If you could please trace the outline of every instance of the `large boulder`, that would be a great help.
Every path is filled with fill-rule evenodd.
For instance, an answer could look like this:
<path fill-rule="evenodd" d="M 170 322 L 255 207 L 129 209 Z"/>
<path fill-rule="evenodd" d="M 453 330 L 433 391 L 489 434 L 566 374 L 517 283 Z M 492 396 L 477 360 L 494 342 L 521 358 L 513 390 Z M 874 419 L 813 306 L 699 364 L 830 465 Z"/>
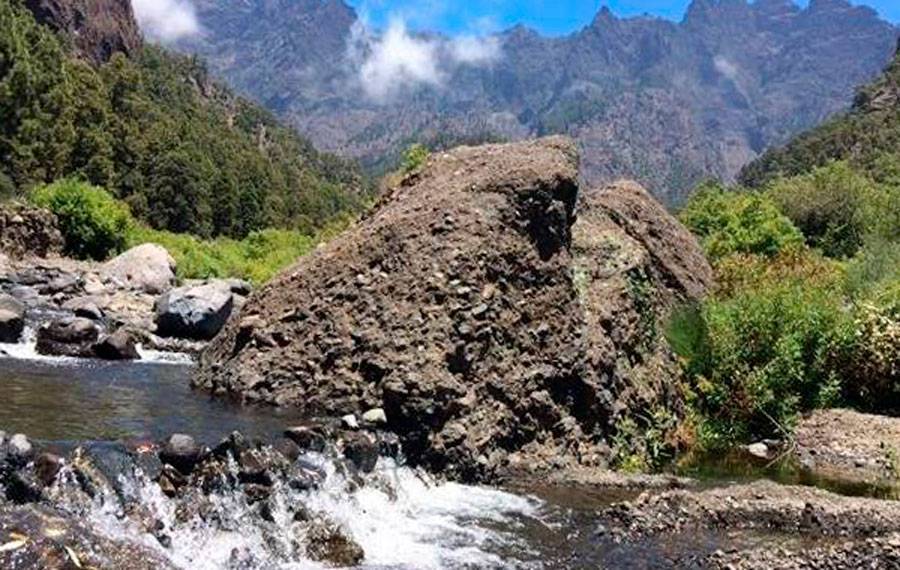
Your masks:
<path fill-rule="evenodd" d="M 25 325 L 25 318 L 26 310 L 24 305 L 12 296 L 0 294 L 0 343 L 17 343 L 21 338 Z"/>
<path fill-rule="evenodd" d="M 228 281 L 215 281 L 199 286 L 176 288 L 163 295 L 158 301 L 155 309 L 157 329 L 157 334 L 163 337 L 170 337 L 203 340 L 212 339 L 223 327 L 231 314 L 234 304 L 234 295 Z"/>
<path fill-rule="evenodd" d="M 94 345 L 98 341 L 100 330 L 96 323 L 88 319 L 80 318 L 73 318 L 53 321 L 43 326 L 38 330 L 36 350 L 39 354 L 53 356 L 60 356 L 89 358 L 94 356 Z"/>
<path fill-rule="evenodd" d="M 101 270 L 100 275 L 103 280 L 112 282 L 120 286 L 152 294 L 160 294 L 172 288 L 176 280 L 176 262 L 164 248 L 155 244 L 145 244 L 128 250 L 105 264 Z"/>
<path fill-rule="evenodd" d="M 382 408 L 390 429 L 401 435 L 409 459 L 462 479 L 484 479 L 521 464 L 543 468 L 573 464 L 603 465 L 620 420 L 664 408 L 676 418 L 682 406 L 674 361 L 662 335 L 660 320 L 676 302 L 698 298 L 709 282 L 710 272 L 694 239 L 645 193 L 630 184 L 586 192 L 579 205 L 577 152 L 569 139 L 551 138 L 514 144 L 462 148 L 433 157 L 422 171 L 407 178 L 367 218 L 253 294 L 202 356 L 194 384 L 211 391 L 336 416 Z"/>

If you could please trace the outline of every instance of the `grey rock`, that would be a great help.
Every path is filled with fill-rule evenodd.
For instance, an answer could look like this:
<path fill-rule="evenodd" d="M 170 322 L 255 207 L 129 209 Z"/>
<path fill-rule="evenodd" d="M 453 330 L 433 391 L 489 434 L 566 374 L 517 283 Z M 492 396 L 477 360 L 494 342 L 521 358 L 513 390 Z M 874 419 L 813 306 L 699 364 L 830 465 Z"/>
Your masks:
<path fill-rule="evenodd" d="M 37 352 L 44 355 L 78 357 L 88 358 L 94 356 L 93 347 L 99 338 L 100 328 L 92 320 L 81 318 L 75 318 L 68 320 L 58 320 L 45 325 L 39 329 L 37 339 Z"/>
<path fill-rule="evenodd" d="M 385 411 L 380 408 L 375 408 L 364 413 L 362 417 L 363 422 L 370 425 L 382 426 L 387 424 L 387 417 Z"/>
<path fill-rule="evenodd" d="M 163 463 L 170 465 L 174 467 L 183 474 L 189 474 L 200 459 L 201 452 L 201 448 L 191 436 L 180 434 L 174 434 L 167 439 L 163 447 L 160 451 L 159 456 Z"/>
<path fill-rule="evenodd" d="M 764 459 L 768 458 L 769 454 L 769 449 L 766 444 L 761 442 L 757 442 L 746 447 L 747 452 L 753 456 L 759 458 Z"/>
<path fill-rule="evenodd" d="M 25 306 L 13 297 L 8 295 L 0 295 L 0 343 L 17 343 L 20 339 L 25 326 Z"/>
<path fill-rule="evenodd" d="M 78 297 L 65 302 L 61 308 L 73 311 L 76 317 L 84 318 L 99 322 L 105 321 L 105 313 L 92 298 L 86 297 Z"/>
<path fill-rule="evenodd" d="M 204 340 L 213 339 L 226 323 L 234 307 L 234 296 L 229 287 L 220 281 L 196 287 L 183 287 L 171 290 L 158 300 L 155 309 L 158 336 Z"/>
<path fill-rule="evenodd" d="M 14 457 L 22 459 L 28 459 L 32 456 L 34 449 L 32 444 L 24 434 L 15 434 L 10 439 L 7 446 L 10 454 Z"/>
<path fill-rule="evenodd" d="M 133 334 L 126 330 L 120 329 L 114 333 L 106 336 L 94 345 L 94 352 L 97 358 L 105 360 L 140 360 L 141 357 L 137 349 L 137 343 Z"/>
<path fill-rule="evenodd" d="M 360 425 L 355 415 L 353 414 L 349 414 L 341 417 L 341 422 L 342 426 L 348 429 L 354 430 L 359 429 Z"/>
<path fill-rule="evenodd" d="M 127 251 L 105 264 L 100 273 L 101 280 L 113 282 L 128 288 L 152 294 L 160 294 L 169 290 L 176 282 L 176 262 L 163 247 L 155 244 L 145 244 Z"/>
<path fill-rule="evenodd" d="M 373 471 L 376 466 L 379 455 L 379 447 L 377 441 L 367 434 L 361 433 L 352 436 L 345 442 L 344 449 L 344 454 L 346 458 L 350 460 L 353 465 L 363 473 L 369 473 Z"/>

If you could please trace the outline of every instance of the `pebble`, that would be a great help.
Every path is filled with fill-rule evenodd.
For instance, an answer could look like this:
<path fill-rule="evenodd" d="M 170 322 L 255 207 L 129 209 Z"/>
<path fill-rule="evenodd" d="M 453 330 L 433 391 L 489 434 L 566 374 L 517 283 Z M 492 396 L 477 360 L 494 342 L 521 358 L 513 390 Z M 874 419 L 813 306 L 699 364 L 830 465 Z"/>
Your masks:
<path fill-rule="evenodd" d="M 341 423 L 344 428 L 355 430 L 360 428 L 359 423 L 355 415 L 356 414 L 349 414 L 341 417 Z"/>
<path fill-rule="evenodd" d="M 20 457 L 29 457 L 33 450 L 33 446 L 24 434 L 15 434 L 10 438 L 8 446 L 11 454 Z"/>
<path fill-rule="evenodd" d="M 765 443 L 759 442 L 747 446 L 747 451 L 752 455 L 759 458 L 764 459 L 768 458 L 769 454 L 769 448 Z"/>
<path fill-rule="evenodd" d="M 384 410 L 380 408 L 376 408 L 368 411 L 363 414 L 362 418 L 364 423 L 372 425 L 383 425 L 387 424 L 387 418 L 386 414 Z"/>

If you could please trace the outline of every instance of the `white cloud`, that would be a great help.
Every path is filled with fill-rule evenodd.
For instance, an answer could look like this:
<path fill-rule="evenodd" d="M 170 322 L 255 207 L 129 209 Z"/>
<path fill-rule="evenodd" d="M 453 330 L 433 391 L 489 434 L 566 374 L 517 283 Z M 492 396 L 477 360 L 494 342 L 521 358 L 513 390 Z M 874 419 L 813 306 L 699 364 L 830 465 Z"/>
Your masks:
<path fill-rule="evenodd" d="M 481 65 L 491 63 L 499 59 L 501 55 L 501 47 L 499 39 L 495 37 L 462 36 L 451 40 L 450 47 L 452 58 L 457 62 L 467 64 Z"/>
<path fill-rule="evenodd" d="M 454 69 L 460 65 L 487 66 L 498 60 L 502 54 L 502 47 L 498 37 L 465 35 L 452 38 L 411 34 L 402 18 L 393 18 L 386 31 L 380 35 L 372 31 L 363 15 L 354 28 L 348 51 L 350 64 L 358 68 L 357 76 L 366 95 L 375 101 L 386 102 L 400 94 L 424 86 L 441 87 Z"/>
<path fill-rule="evenodd" d="M 359 74 L 364 89 L 369 96 L 377 100 L 384 100 L 401 90 L 419 85 L 440 85 L 443 79 L 443 74 L 439 68 L 438 42 L 411 36 L 408 32 L 405 23 L 400 20 L 393 20 L 384 35 L 370 42 L 368 54 L 360 67 Z M 366 37 L 372 39 L 370 34 L 366 33 Z"/>
<path fill-rule="evenodd" d="M 740 71 L 737 65 L 731 62 L 723 56 L 719 55 L 714 58 L 714 65 L 716 70 L 721 74 L 732 81 L 736 81 L 740 75 Z"/>
<path fill-rule="evenodd" d="M 200 33 L 200 27 L 193 4 L 188 0 L 133 0 L 133 6 L 135 14 L 143 32 L 150 38 L 162 42 L 171 42 Z"/>

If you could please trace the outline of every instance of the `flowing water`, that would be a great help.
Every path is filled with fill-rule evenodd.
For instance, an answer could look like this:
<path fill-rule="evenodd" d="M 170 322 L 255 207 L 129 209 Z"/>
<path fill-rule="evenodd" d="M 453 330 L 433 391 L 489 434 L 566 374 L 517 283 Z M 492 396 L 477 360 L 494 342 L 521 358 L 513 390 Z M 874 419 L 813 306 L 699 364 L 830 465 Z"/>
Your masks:
<path fill-rule="evenodd" d="M 720 548 L 755 544 L 772 538 L 751 533 L 720 535 L 713 532 L 661 538 L 630 545 L 614 544 L 598 532 L 597 512 L 616 501 L 633 497 L 631 493 L 606 493 L 577 488 L 531 487 L 512 491 L 439 482 L 420 472 L 383 458 L 364 486 L 356 484 L 333 459 L 312 455 L 303 458 L 328 475 L 315 491 L 298 491 L 286 485 L 275 485 L 270 523 L 261 523 L 242 494 L 219 496 L 211 508 L 220 524 L 208 525 L 209 516 L 184 519 L 173 502 L 140 474 L 120 482 L 119 496 L 98 497 L 84 513 L 92 526 L 113 537 L 139 542 L 162 553 L 178 568 L 197 570 L 239 568 L 286 570 L 319 567 L 289 549 L 290 506 L 301 503 L 314 512 L 326 513 L 364 548 L 366 569 L 571 568 L 657 568 L 688 567 L 691 560 Z M 0 346 L 9 357 L 0 357 L 0 428 L 10 433 L 20 432 L 52 445 L 67 446 L 86 441 L 101 442 L 159 440 L 172 433 L 187 433 L 210 445 L 232 430 L 260 438 L 273 438 L 301 418 L 285 412 L 241 407 L 189 390 L 190 365 L 185 360 L 146 352 L 144 362 L 123 364 L 38 357 L 29 344 Z M 141 504 L 163 523 L 171 544 L 163 548 L 158 538 L 139 529 L 121 515 L 124 499 Z"/>

